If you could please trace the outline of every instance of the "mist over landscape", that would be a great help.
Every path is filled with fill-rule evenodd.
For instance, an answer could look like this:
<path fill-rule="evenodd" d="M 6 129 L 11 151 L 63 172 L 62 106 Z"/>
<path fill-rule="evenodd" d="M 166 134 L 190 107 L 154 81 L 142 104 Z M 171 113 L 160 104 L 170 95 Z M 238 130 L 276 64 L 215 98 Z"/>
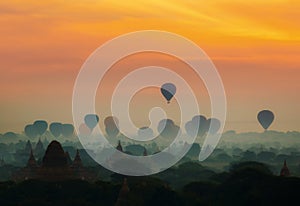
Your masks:
<path fill-rule="evenodd" d="M 53 206 L 99 206 L 137 206 L 172 205 L 176 206 L 247 205 L 298 205 L 300 186 L 300 55 L 300 1 L 294 0 L 227 0 L 196 0 L 123 0 L 63 0 L 2 0 L 0 6 L 0 206 L 7 206 Z"/>

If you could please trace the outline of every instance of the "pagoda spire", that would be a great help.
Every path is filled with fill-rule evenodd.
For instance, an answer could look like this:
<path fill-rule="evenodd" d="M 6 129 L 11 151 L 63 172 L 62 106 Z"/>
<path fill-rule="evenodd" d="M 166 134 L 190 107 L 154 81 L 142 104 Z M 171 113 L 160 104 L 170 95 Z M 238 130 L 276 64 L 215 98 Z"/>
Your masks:
<path fill-rule="evenodd" d="M 121 141 L 119 139 L 118 144 L 119 145 L 115 148 L 118 150 L 122 152 L 123 152 L 123 149 L 121 145 Z"/>
<path fill-rule="evenodd" d="M 148 153 L 146 148 L 144 148 L 143 156 L 148 156 Z"/>
<path fill-rule="evenodd" d="M 280 172 L 280 176 L 284 176 L 285 177 L 290 176 L 290 172 L 287 166 L 287 163 L 285 159 L 284 164 Z"/>
<path fill-rule="evenodd" d="M 30 140 L 27 141 L 24 151 L 28 154 L 28 152 L 29 154 L 32 149 L 32 146 Z"/>
<path fill-rule="evenodd" d="M 73 166 L 74 167 L 82 167 L 82 162 L 79 151 L 77 148 L 75 159 L 74 157 Z"/>
<path fill-rule="evenodd" d="M 30 152 L 30 156 L 27 163 L 27 167 L 33 168 L 31 167 L 36 167 L 37 165 L 36 159 L 35 159 L 33 154 L 33 150 L 31 148 Z"/>
<path fill-rule="evenodd" d="M 121 187 L 117 201 L 115 205 L 115 206 L 128 205 L 129 205 L 128 198 L 128 194 L 130 190 L 127 183 L 127 178 L 124 178 L 122 187 Z"/>

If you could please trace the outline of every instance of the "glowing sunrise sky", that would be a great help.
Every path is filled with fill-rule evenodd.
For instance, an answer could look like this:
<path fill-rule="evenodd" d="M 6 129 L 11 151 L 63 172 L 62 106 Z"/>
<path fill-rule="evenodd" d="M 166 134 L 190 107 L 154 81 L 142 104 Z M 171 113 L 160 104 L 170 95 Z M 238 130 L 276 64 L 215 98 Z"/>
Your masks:
<path fill-rule="evenodd" d="M 190 39 L 200 46 L 212 59 L 222 78 L 228 101 L 226 130 L 247 131 L 262 131 L 256 120 L 257 111 L 264 109 L 271 109 L 276 115 L 275 123 L 270 128 L 276 130 L 299 130 L 300 112 L 300 1 L 269 0 L 265 1 L 246 1 L 242 0 L 228 1 L 213 0 L 209 1 L 193 0 L 174 0 L 170 1 L 156 0 L 147 1 L 83 0 L 46 0 L 42 1 L 22 0 L 12 0 L 0 2 L 0 97 L 0 134 L 9 131 L 22 132 L 25 125 L 37 119 L 46 119 L 49 123 L 54 121 L 67 122 L 72 122 L 72 92 L 76 76 L 85 60 L 95 49 L 108 40 L 125 33 L 141 30 L 162 30 L 176 33 Z M 163 101 L 158 94 L 154 102 Z M 209 111 L 205 109 L 203 113 L 209 117 Z M 200 91 L 197 97 L 201 101 Z"/>

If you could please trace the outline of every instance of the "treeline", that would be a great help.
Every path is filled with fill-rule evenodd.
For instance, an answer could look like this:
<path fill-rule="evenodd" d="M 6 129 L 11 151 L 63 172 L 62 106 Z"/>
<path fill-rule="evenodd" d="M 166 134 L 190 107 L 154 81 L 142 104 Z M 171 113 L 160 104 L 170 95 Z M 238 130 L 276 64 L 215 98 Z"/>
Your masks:
<path fill-rule="evenodd" d="M 99 181 L 94 183 L 76 180 L 72 181 L 56 182 L 44 182 L 35 180 L 31 180 L 20 183 L 8 182 L 2 182 L 0 185 L 0 204 L 3 205 L 100 205 L 113 205 L 117 202 L 118 198 L 122 197 L 122 205 L 223 205 L 284 205 L 298 202 L 298 190 L 300 186 L 300 179 L 292 177 L 280 177 L 272 175 L 268 167 L 263 164 L 254 162 L 246 162 L 232 165 L 228 172 L 218 173 L 211 173 L 209 177 L 204 180 L 199 177 L 192 181 L 180 187 L 175 188 L 164 179 L 156 176 L 142 177 L 126 177 L 114 174 L 110 182 Z M 127 178 L 127 183 L 130 191 L 120 192 L 125 178 Z M 195 175 L 189 173 L 194 169 L 186 168 L 185 177 Z M 182 167 L 194 167 L 195 165 L 186 165 Z M 198 168 L 199 174 L 204 171 Z"/>

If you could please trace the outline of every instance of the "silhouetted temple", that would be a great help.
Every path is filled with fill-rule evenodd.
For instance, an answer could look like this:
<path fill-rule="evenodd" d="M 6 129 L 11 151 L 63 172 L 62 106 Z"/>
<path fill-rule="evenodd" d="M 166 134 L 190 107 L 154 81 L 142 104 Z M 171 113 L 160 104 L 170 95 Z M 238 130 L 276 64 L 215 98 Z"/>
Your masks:
<path fill-rule="evenodd" d="M 148 156 L 148 153 L 146 148 L 144 148 L 143 155 L 144 156 Z"/>
<path fill-rule="evenodd" d="M 74 175 L 80 177 L 81 179 L 85 179 L 89 177 L 88 176 L 86 173 L 86 170 L 84 169 L 80 155 L 79 150 L 77 150 L 76 155 L 72 164 L 71 167 L 74 173 Z"/>
<path fill-rule="evenodd" d="M 34 152 L 35 156 L 38 156 L 39 157 L 43 155 L 45 151 L 43 144 L 41 141 L 41 140 L 40 138 L 36 145 Z"/>
<path fill-rule="evenodd" d="M 30 141 L 28 140 L 25 147 L 24 151 L 29 153 L 32 149 L 32 146 Z"/>
<path fill-rule="evenodd" d="M 68 151 L 66 152 L 65 153 L 65 157 L 66 155 L 68 165 L 72 165 L 73 161 L 72 161 Z"/>
<path fill-rule="evenodd" d="M 120 140 L 119 139 L 118 144 L 116 148 L 118 150 L 122 152 L 123 152 L 123 148 L 122 148 Z"/>
<path fill-rule="evenodd" d="M 14 179 L 18 181 L 29 179 L 38 179 L 50 181 L 53 181 L 69 179 L 83 179 L 92 180 L 94 176 L 88 173 L 83 166 L 80 155 L 78 149 L 75 158 L 71 165 L 70 162 L 68 153 L 65 153 L 61 145 L 58 141 L 52 141 L 48 146 L 43 158 L 41 165 L 38 165 L 33 154 L 32 149 L 29 157 L 26 167 L 17 172 L 14 176 Z"/>
<path fill-rule="evenodd" d="M 67 158 L 63 149 L 60 143 L 56 141 L 52 141 L 49 145 L 42 160 L 42 164 L 37 174 L 36 173 L 38 179 L 55 180 L 62 180 L 71 178 L 73 176 L 72 173 L 70 166 L 68 164 Z"/>
<path fill-rule="evenodd" d="M 128 197 L 129 189 L 127 182 L 127 180 L 128 179 L 124 178 L 122 187 L 121 187 L 118 198 L 116 202 L 115 206 L 125 206 L 129 205 Z"/>
<path fill-rule="evenodd" d="M 286 160 L 285 159 L 284 164 L 281 170 L 280 175 L 281 176 L 290 176 L 290 174 L 289 170 L 287 166 Z"/>
<path fill-rule="evenodd" d="M 26 167 L 29 168 L 36 168 L 38 166 L 33 154 L 33 153 L 32 149 L 30 152 L 30 156 L 27 163 Z"/>

